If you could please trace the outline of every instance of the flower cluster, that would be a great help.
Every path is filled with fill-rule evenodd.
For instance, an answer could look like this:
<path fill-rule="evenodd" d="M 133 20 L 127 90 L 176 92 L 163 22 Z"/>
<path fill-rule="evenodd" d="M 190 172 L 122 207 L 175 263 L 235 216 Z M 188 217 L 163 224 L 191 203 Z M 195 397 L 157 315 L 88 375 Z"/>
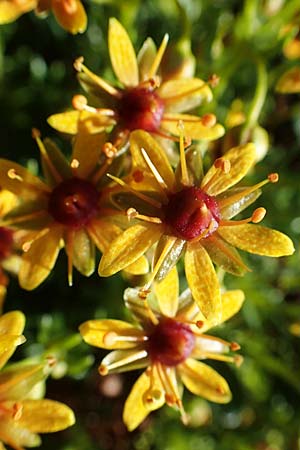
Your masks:
<path fill-rule="evenodd" d="M 294 252 L 293 242 L 284 234 L 259 224 L 267 213 L 264 207 L 255 208 L 247 218 L 235 218 L 258 199 L 265 184 L 278 182 L 279 174 L 271 173 L 262 181 L 253 185 L 242 184 L 242 180 L 258 160 L 254 143 L 250 142 L 235 145 L 215 160 L 206 172 L 202 156 L 209 143 L 223 137 L 224 129 L 211 112 L 199 116 L 194 110 L 212 99 L 212 89 L 218 81 L 215 74 L 206 82 L 198 78 L 164 76 L 163 65 L 168 39 L 167 34 L 158 48 L 147 38 L 137 56 L 126 30 L 116 19 L 110 19 L 108 32 L 109 54 L 117 82 L 113 85 L 89 70 L 80 56 L 74 64 L 80 82 L 90 99 L 80 94 L 73 97 L 72 110 L 52 115 L 47 121 L 53 128 L 72 137 L 72 150 L 69 160 L 51 139 L 42 140 L 37 129 L 32 131 L 40 152 L 43 177 L 39 177 L 17 163 L 4 159 L 0 159 L 0 184 L 4 194 L 11 195 L 10 207 L 6 209 L 4 196 L 1 200 L 0 247 L 0 261 L 8 258 L 13 242 L 20 255 L 18 274 L 20 286 L 27 290 L 35 289 L 47 278 L 54 267 L 61 248 L 66 250 L 68 281 L 71 287 L 73 267 L 88 278 L 95 270 L 97 249 L 101 254 L 98 271 L 101 277 L 108 277 L 120 271 L 139 276 L 139 282 L 124 291 L 125 305 L 133 315 L 134 324 L 112 319 L 89 320 L 80 326 L 80 333 L 87 344 L 111 350 L 98 367 L 101 375 L 135 369 L 145 369 L 136 382 L 125 404 L 123 419 L 129 430 L 135 429 L 150 412 L 166 404 L 179 410 L 184 423 L 189 421 L 182 400 L 183 386 L 193 393 L 214 402 L 225 403 L 231 400 L 230 388 L 224 378 L 202 360 L 212 359 L 240 364 L 241 357 L 232 354 L 240 345 L 206 334 L 207 330 L 222 323 L 238 312 L 244 300 L 242 290 L 226 291 L 218 276 L 220 270 L 242 277 L 250 270 L 238 250 L 274 258 L 290 255 Z M 34 385 L 44 378 L 49 369 L 46 363 L 33 366 L 16 366 L 0 375 L 0 439 L 15 448 L 38 445 L 38 432 L 55 431 L 73 423 L 73 416 L 65 406 L 46 400 L 31 399 L 30 393 Z M 31 8 L 52 9 L 64 27 L 72 32 L 83 31 L 85 24 L 81 3 L 75 0 L 70 2 L 31 3 L 21 10 L 17 2 L 2 2 L 0 7 L 14 8 L 11 18 Z M 22 340 L 23 316 L 16 312 L 0 318 L 0 348 L 3 365 L 13 350 Z M 188 289 L 180 295 L 177 262 L 183 258 Z M 66 15 L 74 7 L 78 13 L 71 17 Z M 20 389 L 16 386 L 20 378 L 22 382 Z"/>

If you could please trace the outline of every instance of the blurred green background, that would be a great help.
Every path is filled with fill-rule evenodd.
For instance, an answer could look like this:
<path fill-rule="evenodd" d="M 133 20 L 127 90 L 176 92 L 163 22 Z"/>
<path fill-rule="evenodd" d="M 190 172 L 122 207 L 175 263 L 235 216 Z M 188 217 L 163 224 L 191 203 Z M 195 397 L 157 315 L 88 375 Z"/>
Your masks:
<path fill-rule="evenodd" d="M 74 58 L 83 55 L 87 66 L 97 73 L 113 79 L 107 48 L 107 29 L 109 17 L 117 17 L 128 30 L 137 50 L 149 35 L 159 44 L 164 34 L 169 32 L 171 44 L 186 43 L 181 58 L 193 58 L 189 46 L 195 58 L 197 76 L 206 80 L 213 72 L 222 78 L 215 92 L 214 101 L 198 112 L 213 111 L 224 124 L 232 103 L 237 98 L 241 100 L 245 114 L 248 118 L 259 86 L 264 89 L 261 108 L 255 120 L 269 135 L 269 147 L 266 154 L 246 180 L 248 184 L 264 179 L 269 172 L 280 172 L 280 183 L 266 186 L 256 205 L 267 207 L 267 215 L 263 223 L 286 233 L 293 239 L 296 251 L 292 257 L 276 259 L 251 256 L 244 256 L 253 270 L 242 279 L 225 275 L 225 287 L 244 289 L 247 301 L 241 312 L 227 324 L 213 331 L 218 335 L 240 343 L 244 362 L 240 368 L 218 363 L 212 363 L 228 381 L 233 393 L 233 401 L 227 405 L 216 405 L 184 393 L 185 408 L 193 419 L 188 427 L 183 426 L 176 412 L 166 406 L 150 416 L 138 430 L 129 434 L 122 422 L 122 407 L 137 373 L 99 378 L 96 367 L 105 353 L 83 344 L 77 333 L 78 325 L 88 319 L 104 317 L 124 318 L 122 293 L 127 283 L 118 275 L 110 279 L 100 279 L 96 273 L 88 279 L 74 272 L 74 288 L 67 287 L 66 260 L 63 251 L 50 278 L 33 292 L 22 291 L 14 279 L 9 286 L 4 310 L 21 309 L 27 316 L 25 332 L 28 341 L 16 351 L 14 358 L 31 357 L 53 352 L 59 361 L 53 377 L 47 381 L 47 397 L 65 402 L 75 410 L 77 424 L 66 431 L 43 437 L 43 448 L 71 450 L 300 450 L 300 276 L 299 246 L 300 224 L 300 112 L 299 93 L 281 95 L 274 90 L 279 77 L 289 68 L 300 64 L 300 58 L 288 59 L 282 50 L 287 41 L 298 37 L 300 25 L 300 3 L 292 0 L 244 0 L 186 0 L 161 2 L 157 0 L 98 1 L 84 3 L 90 20 L 85 34 L 73 36 L 61 29 L 51 15 L 44 21 L 29 12 L 14 23 L 0 27 L 0 90 L 1 156 L 26 164 L 33 170 L 38 171 L 38 151 L 31 137 L 31 127 L 38 127 L 44 136 L 52 136 L 68 150 L 68 140 L 58 135 L 47 125 L 46 117 L 69 107 L 73 95 L 81 92 L 73 65 Z M 225 145 L 223 140 L 211 148 L 209 155 L 217 156 Z M 228 131 L 234 142 L 236 132 Z M 257 67 L 262 67 L 263 73 L 257 73 Z"/>

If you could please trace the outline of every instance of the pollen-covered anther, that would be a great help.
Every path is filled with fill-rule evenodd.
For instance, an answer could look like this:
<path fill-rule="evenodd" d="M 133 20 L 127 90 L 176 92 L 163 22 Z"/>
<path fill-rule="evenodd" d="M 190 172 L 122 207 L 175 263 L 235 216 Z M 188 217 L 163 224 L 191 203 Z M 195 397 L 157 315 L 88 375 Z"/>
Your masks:
<path fill-rule="evenodd" d="M 213 74 L 209 77 L 208 82 L 208 84 L 213 88 L 214 88 L 219 84 L 220 78 L 217 74 Z"/>
<path fill-rule="evenodd" d="M 217 169 L 221 169 L 225 174 L 228 174 L 229 173 L 231 168 L 231 164 L 229 160 L 222 158 L 217 158 L 214 163 L 214 167 Z"/>
<path fill-rule="evenodd" d="M 138 213 L 136 209 L 132 207 L 131 207 L 126 210 L 126 215 L 129 221 L 130 220 L 136 218 L 138 215 Z"/>
<path fill-rule="evenodd" d="M 148 295 L 149 295 L 151 291 L 152 290 L 143 288 L 139 290 L 139 294 L 138 295 L 140 299 L 145 300 L 146 300 Z"/>
<path fill-rule="evenodd" d="M 258 223 L 262 221 L 266 214 L 266 209 L 262 207 L 259 207 L 254 211 L 252 215 L 251 220 L 254 223 Z"/>
<path fill-rule="evenodd" d="M 25 253 L 28 252 L 31 246 L 33 241 L 28 241 L 24 243 L 23 242 L 22 249 Z"/>
<path fill-rule="evenodd" d="M 77 58 L 76 59 L 73 64 L 74 67 L 76 71 L 81 72 L 82 70 L 82 66 L 84 61 L 84 57 L 82 56 L 81 56 Z"/>
<path fill-rule="evenodd" d="M 108 370 L 107 366 L 106 366 L 103 364 L 101 364 L 98 369 L 98 370 L 100 374 L 100 375 L 104 376 L 108 374 L 109 370 Z"/>
<path fill-rule="evenodd" d="M 107 142 L 103 145 L 102 150 L 102 151 L 108 159 L 110 159 L 114 158 L 117 154 L 118 151 L 116 147 L 110 142 Z"/>
<path fill-rule="evenodd" d="M 165 400 L 166 404 L 170 406 L 175 406 L 173 405 L 179 406 L 178 403 L 178 401 L 180 401 L 174 394 L 166 393 L 165 396 Z"/>
<path fill-rule="evenodd" d="M 216 124 L 217 120 L 215 115 L 211 113 L 209 113 L 204 115 L 203 115 L 201 119 L 201 123 L 206 127 L 208 128 L 212 128 Z"/>
<path fill-rule="evenodd" d="M 15 404 L 14 402 L 12 414 L 14 420 L 19 420 L 21 418 L 23 410 L 23 406 L 20 402 L 16 402 Z"/>
<path fill-rule="evenodd" d="M 268 180 L 272 183 L 274 183 L 278 182 L 279 178 L 279 174 L 277 173 L 272 173 L 268 175 Z"/>
<path fill-rule="evenodd" d="M 23 179 L 15 170 L 15 169 L 11 168 L 13 169 L 9 169 L 7 173 L 8 177 L 13 180 L 17 180 L 22 182 L 23 180 Z"/>
<path fill-rule="evenodd" d="M 78 160 L 74 158 L 71 162 L 70 165 L 72 169 L 78 169 L 80 164 Z"/>
<path fill-rule="evenodd" d="M 240 367 L 244 360 L 244 358 L 240 355 L 235 355 L 234 358 L 234 362 L 237 367 Z"/>
<path fill-rule="evenodd" d="M 241 348 L 239 344 L 236 342 L 232 342 L 230 345 L 230 350 L 232 351 L 236 351 L 240 349 Z"/>
<path fill-rule="evenodd" d="M 72 104 L 73 108 L 79 111 L 82 111 L 86 109 L 87 103 L 87 98 L 83 95 L 82 95 L 76 94 L 78 95 L 74 95 L 72 99 Z"/>
<path fill-rule="evenodd" d="M 103 343 L 104 345 L 109 346 L 114 345 L 118 337 L 117 333 L 113 332 L 114 331 L 110 331 L 106 333 L 105 333 L 103 337 Z"/>
<path fill-rule="evenodd" d="M 201 329 L 204 325 L 204 321 L 199 320 L 195 323 L 197 327 L 197 328 Z"/>

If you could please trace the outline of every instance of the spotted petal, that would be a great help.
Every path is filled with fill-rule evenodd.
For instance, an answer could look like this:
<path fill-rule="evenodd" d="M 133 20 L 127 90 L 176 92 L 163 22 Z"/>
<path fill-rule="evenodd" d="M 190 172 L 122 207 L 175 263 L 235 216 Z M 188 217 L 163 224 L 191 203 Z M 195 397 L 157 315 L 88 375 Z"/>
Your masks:
<path fill-rule="evenodd" d="M 219 284 L 217 276 L 211 260 L 206 251 L 199 243 L 188 244 L 185 256 L 185 270 L 188 283 L 194 299 L 203 315 L 210 321 L 215 323 L 219 323 L 221 314 L 221 300 Z"/>
<path fill-rule="evenodd" d="M 138 224 L 131 227 L 126 230 L 112 242 L 109 248 L 104 253 L 101 259 L 99 267 L 99 275 L 107 277 L 125 268 L 131 264 L 144 254 L 154 243 L 158 241 L 163 231 L 163 227 L 161 225 L 148 223 L 150 224 Z"/>
<path fill-rule="evenodd" d="M 173 170 L 165 153 L 161 147 L 153 137 L 148 133 L 144 131 L 140 130 L 136 130 L 131 133 L 130 144 L 130 150 L 132 155 L 133 161 L 135 165 L 142 169 L 150 170 L 141 150 L 144 149 L 152 163 L 155 167 L 166 184 L 171 191 L 175 182 L 175 176 Z"/>
<path fill-rule="evenodd" d="M 184 132 L 185 136 L 192 139 L 203 140 L 208 140 L 208 141 L 217 139 L 223 136 L 225 132 L 224 127 L 218 123 L 210 127 L 203 124 L 198 116 L 194 116 L 186 114 L 169 114 L 164 116 L 162 120 L 162 128 L 175 136 L 179 136 L 178 122 L 181 121 L 184 123 Z"/>
<path fill-rule="evenodd" d="M 73 34 L 82 33 L 86 30 L 87 24 L 87 16 L 84 8 L 80 0 L 73 0 L 71 9 L 68 0 L 52 0 L 51 2 L 52 10 L 58 22 L 64 29 Z"/>
<path fill-rule="evenodd" d="M 23 289 L 30 290 L 34 289 L 45 280 L 53 268 L 55 264 L 60 248 L 60 240 L 62 236 L 62 227 L 53 227 L 44 236 L 39 238 L 32 243 L 28 251 L 23 255 L 19 274 L 19 281 L 20 285 Z"/>
<path fill-rule="evenodd" d="M 158 302 L 160 310 L 164 315 L 170 317 L 174 317 L 176 314 L 178 306 L 179 284 L 179 279 L 176 267 L 176 265 L 161 282 L 155 282 L 154 288 L 155 292 Z"/>
<path fill-rule="evenodd" d="M 157 92 L 159 96 L 164 100 L 166 111 L 179 112 L 183 112 L 194 108 L 204 102 L 208 102 L 212 100 L 212 94 L 211 90 L 203 80 L 196 78 L 190 78 L 186 79 L 175 79 L 167 81 L 161 85 Z"/>
<path fill-rule="evenodd" d="M 225 379 L 209 366 L 203 363 L 190 358 L 189 357 L 180 367 L 181 380 L 188 390 L 194 394 L 216 403 L 228 403 L 231 399 L 231 393 L 228 385 Z"/>
<path fill-rule="evenodd" d="M 295 249 L 290 238 L 281 232 L 258 225 L 250 224 L 243 224 L 245 225 L 228 226 L 220 227 L 219 230 L 220 235 L 228 242 L 232 245 L 243 250 L 259 255 L 276 257 L 287 256 L 293 254 Z"/>
<path fill-rule="evenodd" d="M 159 408 L 165 403 L 163 392 L 161 385 L 155 376 L 151 388 L 156 390 L 157 395 L 151 402 L 147 402 L 146 399 L 147 393 L 150 389 L 150 377 L 144 372 L 138 379 L 134 385 L 125 403 L 123 414 L 123 420 L 129 431 L 132 431 L 140 425 L 150 412 Z"/>
<path fill-rule="evenodd" d="M 132 87 L 137 85 L 139 81 L 138 66 L 135 52 L 130 39 L 126 31 L 117 19 L 111 18 L 109 22 L 108 42 L 109 48 L 109 52 L 112 66 L 117 77 L 126 87 Z"/>
<path fill-rule="evenodd" d="M 39 400 L 24 400 L 22 403 L 22 414 L 18 422 L 18 424 L 34 433 L 45 433 L 54 432 L 65 429 L 75 423 L 75 417 L 73 412 L 69 407 L 62 403 L 47 399 L 43 399 Z"/>
<path fill-rule="evenodd" d="M 226 173 L 212 166 L 203 178 L 201 186 L 204 187 L 214 176 L 217 170 L 219 171 L 218 176 L 215 177 L 212 183 L 207 190 L 208 195 L 217 195 L 223 192 L 240 181 L 254 164 L 256 155 L 254 144 L 250 143 L 248 144 L 242 145 L 233 148 L 226 153 L 223 158 L 229 161 L 231 166 L 230 171 Z"/>
<path fill-rule="evenodd" d="M 143 331 L 138 329 L 134 326 L 124 321 L 107 319 L 101 320 L 91 320 L 83 323 L 79 328 L 79 330 L 85 342 L 94 346 L 107 349 L 127 349 L 136 347 L 139 341 L 134 339 L 142 338 L 144 335 Z M 129 339 L 118 339 L 118 337 L 129 337 Z"/>

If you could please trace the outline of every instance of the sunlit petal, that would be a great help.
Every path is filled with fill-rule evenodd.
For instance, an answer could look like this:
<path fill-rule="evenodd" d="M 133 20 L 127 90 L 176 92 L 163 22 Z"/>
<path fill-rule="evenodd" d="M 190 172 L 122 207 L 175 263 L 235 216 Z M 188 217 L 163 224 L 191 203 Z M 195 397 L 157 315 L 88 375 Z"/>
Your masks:
<path fill-rule="evenodd" d="M 175 114 L 171 113 L 167 115 L 171 120 L 166 119 L 162 118 L 162 128 L 166 131 L 176 136 L 179 136 L 179 132 L 178 125 L 179 121 L 183 121 L 184 125 L 184 132 L 185 136 L 192 139 L 202 140 L 214 140 L 219 138 L 223 136 L 225 132 L 224 127 L 218 123 L 210 127 L 203 124 L 198 116 L 193 116 L 186 114 Z"/>
<path fill-rule="evenodd" d="M 212 94 L 211 90 L 203 80 L 196 78 L 189 78 L 187 79 L 178 79 L 170 80 L 162 84 L 158 90 L 159 96 L 164 100 L 167 112 L 169 110 L 173 112 L 183 112 L 194 108 L 204 102 L 208 102 L 212 100 Z"/>
<path fill-rule="evenodd" d="M 176 267 L 176 265 L 161 282 L 155 282 L 154 289 L 158 302 L 161 311 L 165 316 L 170 317 L 174 317 L 176 314 L 178 306 L 179 284 L 179 279 Z"/>

